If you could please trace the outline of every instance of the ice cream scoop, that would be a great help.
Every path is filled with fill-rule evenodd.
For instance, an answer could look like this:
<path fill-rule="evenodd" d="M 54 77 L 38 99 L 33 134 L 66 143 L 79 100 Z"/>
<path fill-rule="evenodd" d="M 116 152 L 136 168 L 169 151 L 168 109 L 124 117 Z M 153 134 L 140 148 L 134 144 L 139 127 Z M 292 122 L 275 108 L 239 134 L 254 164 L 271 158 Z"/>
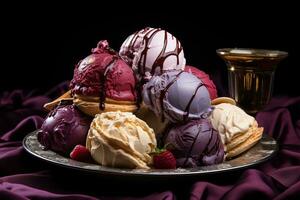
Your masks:
<path fill-rule="evenodd" d="M 251 127 L 255 120 L 255 118 L 245 113 L 242 109 L 237 106 L 227 103 L 223 103 L 215 105 L 214 104 L 214 109 L 210 117 L 213 127 L 221 134 L 221 138 L 223 143 L 226 144 L 231 141 L 231 139 L 237 135 L 238 134 L 247 132 L 250 127 Z"/>
<path fill-rule="evenodd" d="M 191 73 L 196 76 L 200 79 L 208 90 L 208 91 L 210 95 L 211 100 L 212 100 L 218 97 L 217 92 L 217 91 L 216 87 L 214 83 L 210 78 L 208 74 L 203 71 L 200 70 L 195 67 L 187 65 L 184 70 L 185 71 Z"/>
<path fill-rule="evenodd" d="M 156 140 L 154 132 L 145 122 L 138 118 L 134 114 L 127 112 L 121 112 L 107 112 L 96 115 L 90 127 L 86 142 L 86 145 L 95 161 L 104 166 L 123 168 L 149 168 L 152 162 L 152 157 L 149 155 L 156 149 Z"/>
<path fill-rule="evenodd" d="M 245 151 L 251 147 L 256 143 L 257 143 L 262 136 L 263 131 L 263 127 L 259 127 L 254 117 L 250 116 L 243 110 L 237 106 L 227 103 L 221 103 L 213 106 L 214 108 L 210 118 L 212 125 L 219 133 L 221 137 L 222 142 L 225 146 L 227 154 L 227 158 L 233 157 Z"/>
<path fill-rule="evenodd" d="M 45 149 L 50 149 L 61 154 L 68 155 L 77 144 L 81 144 L 84 145 L 91 121 L 91 119 L 85 115 L 73 105 L 63 105 L 67 102 L 63 102 L 52 110 L 48 115 L 42 125 L 40 130 L 38 132 L 38 141 L 43 145 Z"/>
<path fill-rule="evenodd" d="M 128 37 L 123 43 L 120 49 L 119 54 L 129 65 L 131 65 L 137 76 L 139 80 L 149 80 L 153 74 L 160 74 L 166 70 L 183 70 L 186 63 L 182 46 L 178 39 L 171 34 L 166 31 L 159 28 L 150 28 L 148 27 L 136 32 Z"/>
<path fill-rule="evenodd" d="M 70 84 L 70 88 L 74 98 L 74 103 L 85 113 L 93 116 L 98 113 L 109 111 L 115 111 L 119 110 L 124 111 L 133 111 L 137 109 L 136 102 L 137 98 L 136 89 L 136 82 L 133 70 L 120 58 L 116 52 L 109 48 L 107 41 L 100 41 L 95 49 L 92 49 L 92 54 L 79 62 L 74 71 L 74 76 Z"/>
<path fill-rule="evenodd" d="M 159 76 L 154 76 L 144 85 L 143 92 L 143 100 L 146 106 L 147 106 L 156 113 L 156 115 L 161 117 L 162 121 L 166 118 L 172 122 L 182 122 L 187 121 L 193 119 L 197 119 L 206 118 L 210 114 L 211 110 L 210 99 L 208 91 L 201 80 L 192 74 L 187 72 L 176 70 L 178 71 L 170 71 L 166 72 Z"/>
<path fill-rule="evenodd" d="M 177 167 L 193 167 L 205 165 L 210 165 L 219 163 L 223 162 L 224 158 L 224 148 L 217 131 L 213 129 L 211 124 L 208 119 L 202 119 L 198 120 L 192 120 L 185 124 L 181 125 L 177 125 L 172 128 L 167 134 L 165 140 L 165 146 L 173 153 L 176 158 L 177 162 Z"/>

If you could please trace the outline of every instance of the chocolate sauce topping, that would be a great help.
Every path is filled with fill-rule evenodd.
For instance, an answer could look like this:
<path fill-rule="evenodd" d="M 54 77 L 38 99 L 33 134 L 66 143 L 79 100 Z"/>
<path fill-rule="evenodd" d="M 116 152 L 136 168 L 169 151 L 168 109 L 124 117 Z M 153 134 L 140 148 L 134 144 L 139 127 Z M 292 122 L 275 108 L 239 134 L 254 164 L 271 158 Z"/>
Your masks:
<path fill-rule="evenodd" d="M 138 39 L 139 31 L 136 31 L 133 35 L 129 43 L 128 47 L 128 51 L 126 52 L 126 56 L 130 58 L 131 59 L 135 58 L 134 57 L 133 47 L 134 47 L 137 40 Z M 130 64 L 132 64 L 131 62 Z"/>
<path fill-rule="evenodd" d="M 183 49 L 178 39 L 173 36 L 166 31 L 159 28 L 152 28 L 148 27 L 136 32 L 129 38 L 128 42 L 127 51 L 124 51 L 125 57 L 124 59 L 128 61 L 131 64 L 137 50 L 136 48 L 138 47 L 136 43 L 140 43 L 138 45 L 143 48 L 140 53 L 139 58 L 137 65 L 137 73 L 144 76 L 147 71 L 152 75 L 159 71 L 156 69 L 159 68 L 161 74 L 163 72 L 163 68 L 165 60 L 170 56 L 175 56 L 177 60 L 177 65 L 179 65 L 179 55 L 183 50 Z M 151 48 L 151 42 L 157 33 L 163 33 L 163 44 L 161 44 L 161 50 L 151 66 L 147 66 L 147 68 L 151 68 L 146 70 L 146 62 L 148 53 Z M 169 40 L 175 40 L 176 48 L 172 51 L 166 52 L 167 50 Z"/>
<path fill-rule="evenodd" d="M 201 133 L 202 129 L 200 122 L 199 124 L 198 122 L 197 127 L 198 131 L 196 135 L 193 139 L 192 145 L 191 146 L 186 155 L 185 160 L 183 164 L 183 166 L 186 166 L 188 160 L 191 156 L 191 154 L 193 150 L 195 144 L 198 138 L 200 133 Z M 208 145 L 211 142 L 208 142 L 208 143 L 205 147 L 204 149 L 207 149 Z M 212 134 L 210 134 L 210 138 L 209 141 L 211 140 Z"/>
<path fill-rule="evenodd" d="M 203 152 L 199 157 L 199 160 L 202 161 L 198 164 L 203 165 L 203 161 L 203 157 L 206 155 L 211 155 L 213 154 L 217 156 L 218 158 L 219 156 L 223 157 L 224 153 L 223 144 L 221 142 L 219 135 L 213 134 L 214 131 L 217 131 L 212 128 L 208 131 L 211 131 L 211 134 L 208 142 Z M 209 146 L 212 146 L 212 148 L 209 148 Z"/>
<path fill-rule="evenodd" d="M 169 150 L 172 151 L 177 160 L 177 167 L 193 167 L 205 165 L 210 165 L 219 163 L 223 162 L 224 156 L 224 148 L 222 143 L 218 132 L 212 128 L 211 122 L 207 119 L 202 119 L 198 120 L 193 120 L 181 125 L 179 124 L 175 125 L 169 130 L 164 138 L 164 143 L 169 145 Z"/>
<path fill-rule="evenodd" d="M 133 88 L 136 92 L 136 104 L 138 110 L 140 107 L 140 105 L 142 101 L 142 93 L 141 95 L 143 84 L 137 80 L 136 76 L 134 76 L 135 78 L 135 84 L 136 82 L 135 88 Z"/>
<path fill-rule="evenodd" d="M 177 66 L 179 63 L 179 56 L 180 52 L 184 49 L 180 46 L 178 39 L 176 37 L 176 46 L 175 50 L 168 52 L 166 52 L 166 48 L 168 43 L 168 36 L 166 31 L 164 31 L 164 45 L 159 55 L 155 61 L 153 65 L 151 70 L 151 74 L 154 74 L 155 71 L 158 66 L 160 68 L 160 72 L 163 73 L 163 65 L 166 59 L 170 56 L 176 56 L 177 62 Z M 173 39 L 173 36 L 172 37 Z"/>
<path fill-rule="evenodd" d="M 201 83 L 200 83 L 194 92 L 194 93 L 188 103 L 185 109 L 184 113 L 185 113 L 183 117 L 183 121 L 187 121 L 189 114 L 191 104 L 195 97 L 200 87 L 201 87 L 205 84 Z"/>
<path fill-rule="evenodd" d="M 168 83 L 168 85 L 161 91 L 160 95 L 160 99 L 161 115 L 162 119 L 160 120 L 163 122 L 165 121 L 164 110 L 163 101 L 169 88 L 176 82 L 179 77 L 183 72 L 184 71 L 180 71 L 172 81 Z"/>
<path fill-rule="evenodd" d="M 105 66 L 104 73 L 101 73 L 100 76 L 101 76 L 100 81 L 100 85 L 99 106 L 100 110 L 104 110 L 105 108 L 106 89 L 106 79 L 108 72 L 110 72 L 112 69 L 115 63 L 115 62 L 118 58 L 118 56 L 113 56 L 111 61 Z"/>
<path fill-rule="evenodd" d="M 144 37 L 144 42 L 143 40 L 144 46 L 144 48 L 142 52 L 141 51 L 141 55 L 138 65 L 138 69 L 142 71 L 140 71 L 138 72 L 144 74 L 145 72 L 145 67 L 147 55 L 149 48 L 149 43 L 150 43 L 157 32 L 161 31 L 160 27 L 159 29 L 155 29 L 151 30 L 154 32 L 149 31 Z M 142 65 L 142 70 L 140 69 L 141 67 Z M 143 63 L 142 61 L 143 59 Z"/>

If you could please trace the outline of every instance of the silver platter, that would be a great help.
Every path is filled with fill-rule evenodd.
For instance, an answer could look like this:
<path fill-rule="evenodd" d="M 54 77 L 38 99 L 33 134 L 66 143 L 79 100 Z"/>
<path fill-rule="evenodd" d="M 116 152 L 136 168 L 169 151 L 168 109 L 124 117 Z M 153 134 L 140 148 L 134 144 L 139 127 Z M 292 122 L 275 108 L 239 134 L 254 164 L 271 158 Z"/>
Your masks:
<path fill-rule="evenodd" d="M 278 147 L 276 141 L 271 137 L 265 134 L 264 134 L 262 140 L 253 147 L 246 152 L 235 158 L 231 160 L 224 162 L 220 164 L 208 166 L 202 166 L 195 168 L 181 168 L 168 170 L 154 169 L 144 170 L 146 169 L 128 169 L 112 168 L 94 164 L 79 162 L 66 157 L 64 157 L 52 151 L 48 150 L 43 150 L 43 146 L 38 142 L 37 137 L 37 131 L 34 131 L 26 136 L 23 141 L 23 146 L 25 150 L 35 157 L 56 165 L 67 168 L 105 175 L 129 176 L 160 177 L 193 176 L 197 176 L 228 172 L 245 168 L 248 168 L 266 161 L 276 154 Z"/>

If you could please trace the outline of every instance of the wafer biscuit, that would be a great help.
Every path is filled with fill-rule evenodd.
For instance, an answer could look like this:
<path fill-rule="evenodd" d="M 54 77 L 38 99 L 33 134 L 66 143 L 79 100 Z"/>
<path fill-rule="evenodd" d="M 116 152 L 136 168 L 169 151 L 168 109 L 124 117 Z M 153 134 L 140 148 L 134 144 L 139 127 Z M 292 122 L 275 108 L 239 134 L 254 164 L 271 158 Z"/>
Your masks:
<path fill-rule="evenodd" d="M 247 132 L 234 135 L 231 139 L 231 141 L 224 145 L 226 145 L 226 150 L 229 151 L 239 145 L 247 140 L 248 140 L 248 138 L 252 137 L 253 133 L 258 129 L 258 126 L 256 121 L 255 120 L 252 126 L 251 126 Z"/>
<path fill-rule="evenodd" d="M 249 138 L 245 141 L 241 143 L 237 146 L 228 151 L 227 149 L 226 159 L 229 159 L 234 157 L 246 151 L 252 147 L 261 139 L 263 132 L 263 128 L 261 127 L 258 128 L 253 130 L 253 132 Z"/>
<path fill-rule="evenodd" d="M 111 99 L 106 97 L 105 100 L 104 106 L 105 110 L 101 110 L 99 104 L 99 97 L 93 97 L 77 95 L 75 93 L 73 102 L 81 111 L 88 115 L 93 116 L 100 113 L 105 112 L 115 111 L 128 112 L 133 112 L 137 110 L 137 106 L 135 102 L 129 101 L 119 101 Z"/>
<path fill-rule="evenodd" d="M 68 91 L 56 99 L 51 102 L 47 103 L 43 106 L 46 110 L 50 111 L 51 110 L 55 107 L 63 100 L 70 100 L 72 101 L 73 99 L 71 95 L 71 90 Z"/>
<path fill-rule="evenodd" d="M 211 101 L 211 104 L 214 105 L 215 105 L 223 103 L 228 103 L 234 105 L 236 105 L 236 101 L 234 99 L 227 97 L 219 97 Z"/>

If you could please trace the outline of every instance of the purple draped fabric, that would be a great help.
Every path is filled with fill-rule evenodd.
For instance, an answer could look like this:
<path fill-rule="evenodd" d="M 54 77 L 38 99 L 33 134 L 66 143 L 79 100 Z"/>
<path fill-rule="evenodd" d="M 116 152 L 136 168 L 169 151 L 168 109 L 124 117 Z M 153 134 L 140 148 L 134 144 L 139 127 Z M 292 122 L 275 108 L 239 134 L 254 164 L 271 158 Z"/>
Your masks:
<path fill-rule="evenodd" d="M 115 177 L 97 177 L 71 170 L 61 169 L 34 158 L 26 153 L 22 146 L 22 140 L 26 134 L 40 127 L 46 113 L 42 110 L 42 105 L 65 91 L 68 84 L 67 82 L 59 85 L 44 95 L 39 96 L 22 91 L 14 91 L 10 93 L 5 93 L 0 96 L 0 199 L 9 200 L 45 199 L 54 200 L 83 200 L 106 199 L 162 199 L 166 200 L 179 198 L 186 199 L 203 199 L 207 200 L 226 199 L 232 200 L 239 199 L 300 199 L 300 98 L 277 97 L 273 99 L 267 108 L 257 114 L 258 123 L 265 128 L 265 133 L 270 135 L 278 141 L 280 149 L 277 155 L 271 160 L 254 168 L 240 171 L 233 173 L 197 178 L 189 180 L 184 179 L 160 182 L 158 180 L 150 181 L 145 180 L 141 183 L 130 180 L 115 181 Z"/>

